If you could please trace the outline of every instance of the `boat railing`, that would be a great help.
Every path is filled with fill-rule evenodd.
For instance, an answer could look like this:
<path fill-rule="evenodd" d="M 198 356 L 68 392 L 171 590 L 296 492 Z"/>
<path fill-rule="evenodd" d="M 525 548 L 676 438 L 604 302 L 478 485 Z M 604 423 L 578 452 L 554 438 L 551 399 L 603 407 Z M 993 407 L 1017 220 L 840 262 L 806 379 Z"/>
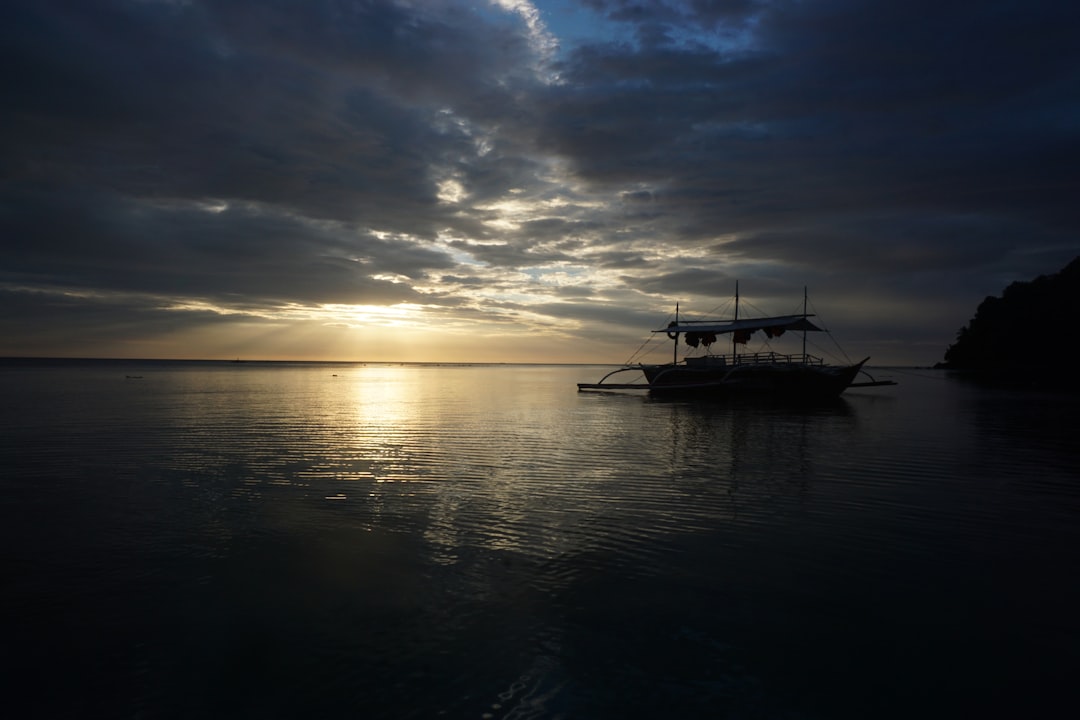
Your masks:
<path fill-rule="evenodd" d="M 717 365 L 721 366 L 752 365 L 767 364 L 772 365 L 781 364 L 804 365 L 824 365 L 824 359 L 807 353 L 786 354 L 769 351 L 767 352 L 741 353 L 736 355 L 732 354 L 712 354 L 686 358 L 686 365 Z"/>

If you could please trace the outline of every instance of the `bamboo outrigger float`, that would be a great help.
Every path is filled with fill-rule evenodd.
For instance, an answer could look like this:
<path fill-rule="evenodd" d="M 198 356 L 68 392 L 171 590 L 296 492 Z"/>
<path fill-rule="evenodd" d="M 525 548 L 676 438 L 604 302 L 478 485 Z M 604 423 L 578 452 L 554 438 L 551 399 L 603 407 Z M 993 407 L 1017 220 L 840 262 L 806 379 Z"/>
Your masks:
<path fill-rule="evenodd" d="M 862 368 L 869 358 L 853 364 L 831 365 L 806 351 L 806 332 L 826 332 L 809 319 L 815 316 L 807 312 L 807 297 L 804 291 L 803 314 L 750 319 L 738 317 L 738 289 L 736 285 L 735 317 L 725 320 L 680 320 L 677 306 L 675 320 L 666 327 L 652 332 L 666 334 L 673 342 L 673 357 L 669 364 L 629 364 L 608 373 L 598 383 L 578 383 L 578 391 L 637 389 L 663 394 L 740 395 L 761 395 L 803 399 L 835 397 L 848 388 L 893 385 L 895 381 L 874 379 Z M 802 333 L 802 352 L 790 354 L 768 352 L 739 353 L 739 346 L 747 343 L 752 334 L 761 331 L 771 340 L 791 331 Z M 713 354 L 710 348 L 722 335 L 731 335 L 731 354 Z M 644 375 L 645 382 L 625 383 L 608 381 L 616 374 L 637 371 Z M 704 348 L 704 354 L 678 359 L 679 337 L 691 348 Z M 859 374 L 866 375 L 867 381 L 855 382 Z"/>

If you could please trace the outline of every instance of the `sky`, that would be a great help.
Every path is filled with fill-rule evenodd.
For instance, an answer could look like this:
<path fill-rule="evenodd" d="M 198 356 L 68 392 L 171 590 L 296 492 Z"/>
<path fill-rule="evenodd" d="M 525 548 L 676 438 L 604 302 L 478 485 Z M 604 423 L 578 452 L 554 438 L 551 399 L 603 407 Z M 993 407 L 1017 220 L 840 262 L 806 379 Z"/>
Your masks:
<path fill-rule="evenodd" d="M 813 310 L 848 356 L 881 365 L 926 365 L 936 363 L 986 295 L 1061 268 L 1080 252 L 1080 4 L 1053 0 L 1014 2 L 877 0 L 10 0 L 0 5 L 0 356 L 456 362 L 623 362 L 679 307 L 683 317 L 701 317 L 727 304 L 739 283 L 741 316 L 798 313 L 807 286 Z"/>

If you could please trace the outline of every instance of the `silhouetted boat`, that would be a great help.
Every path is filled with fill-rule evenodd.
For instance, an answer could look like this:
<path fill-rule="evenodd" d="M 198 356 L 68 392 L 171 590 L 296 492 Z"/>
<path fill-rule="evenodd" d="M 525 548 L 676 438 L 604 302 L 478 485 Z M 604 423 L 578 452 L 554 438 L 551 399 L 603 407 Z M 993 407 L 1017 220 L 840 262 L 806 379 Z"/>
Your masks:
<path fill-rule="evenodd" d="M 877 381 L 862 369 L 869 357 L 855 364 L 831 365 L 806 352 L 806 332 L 826 332 L 810 320 L 805 292 L 802 314 L 748 319 L 739 319 L 738 290 L 736 285 L 734 317 L 730 319 L 680 320 L 677 306 L 675 320 L 666 327 L 652 332 L 666 334 L 674 343 L 672 362 L 661 364 L 628 364 L 609 373 L 596 383 L 578 383 L 579 390 L 645 389 L 653 393 L 722 396 L 761 396 L 798 399 L 835 397 L 850 387 L 894 385 L 892 380 Z M 746 345 L 753 333 L 762 331 L 768 339 L 777 338 L 791 331 L 802 333 L 802 352 L 791 354 L 773 352 L 738 352 L 739 345 Z M 645 383 L 608 382 L 613 375 L 637 370 L 644 375 Z M 710 347 L 723 335 L 731 335 L 732 351 L 728 354 L 713 354 Z M 704 354 L 677 359 L 680 336 L 688 347 L 704 349 Z M 854 382 L 861 373 L 867 376 L 868 381 Z"/>

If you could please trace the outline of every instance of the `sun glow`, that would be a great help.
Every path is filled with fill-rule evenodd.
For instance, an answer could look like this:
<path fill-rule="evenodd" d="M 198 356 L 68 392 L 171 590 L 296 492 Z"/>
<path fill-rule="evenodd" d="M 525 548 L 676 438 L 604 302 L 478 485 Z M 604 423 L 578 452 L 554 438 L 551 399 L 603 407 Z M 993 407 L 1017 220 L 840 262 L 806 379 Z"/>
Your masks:
<path fill-rule="evenodd" d="M 394 305 L 353 305 L 343 304 L 323 305 L 320 310 L 330 324 L 343 325 L 350 327 L 415 327 L 424 325 L 425 308 L 421 305 L 410 303 L 401 303 Z"/>

